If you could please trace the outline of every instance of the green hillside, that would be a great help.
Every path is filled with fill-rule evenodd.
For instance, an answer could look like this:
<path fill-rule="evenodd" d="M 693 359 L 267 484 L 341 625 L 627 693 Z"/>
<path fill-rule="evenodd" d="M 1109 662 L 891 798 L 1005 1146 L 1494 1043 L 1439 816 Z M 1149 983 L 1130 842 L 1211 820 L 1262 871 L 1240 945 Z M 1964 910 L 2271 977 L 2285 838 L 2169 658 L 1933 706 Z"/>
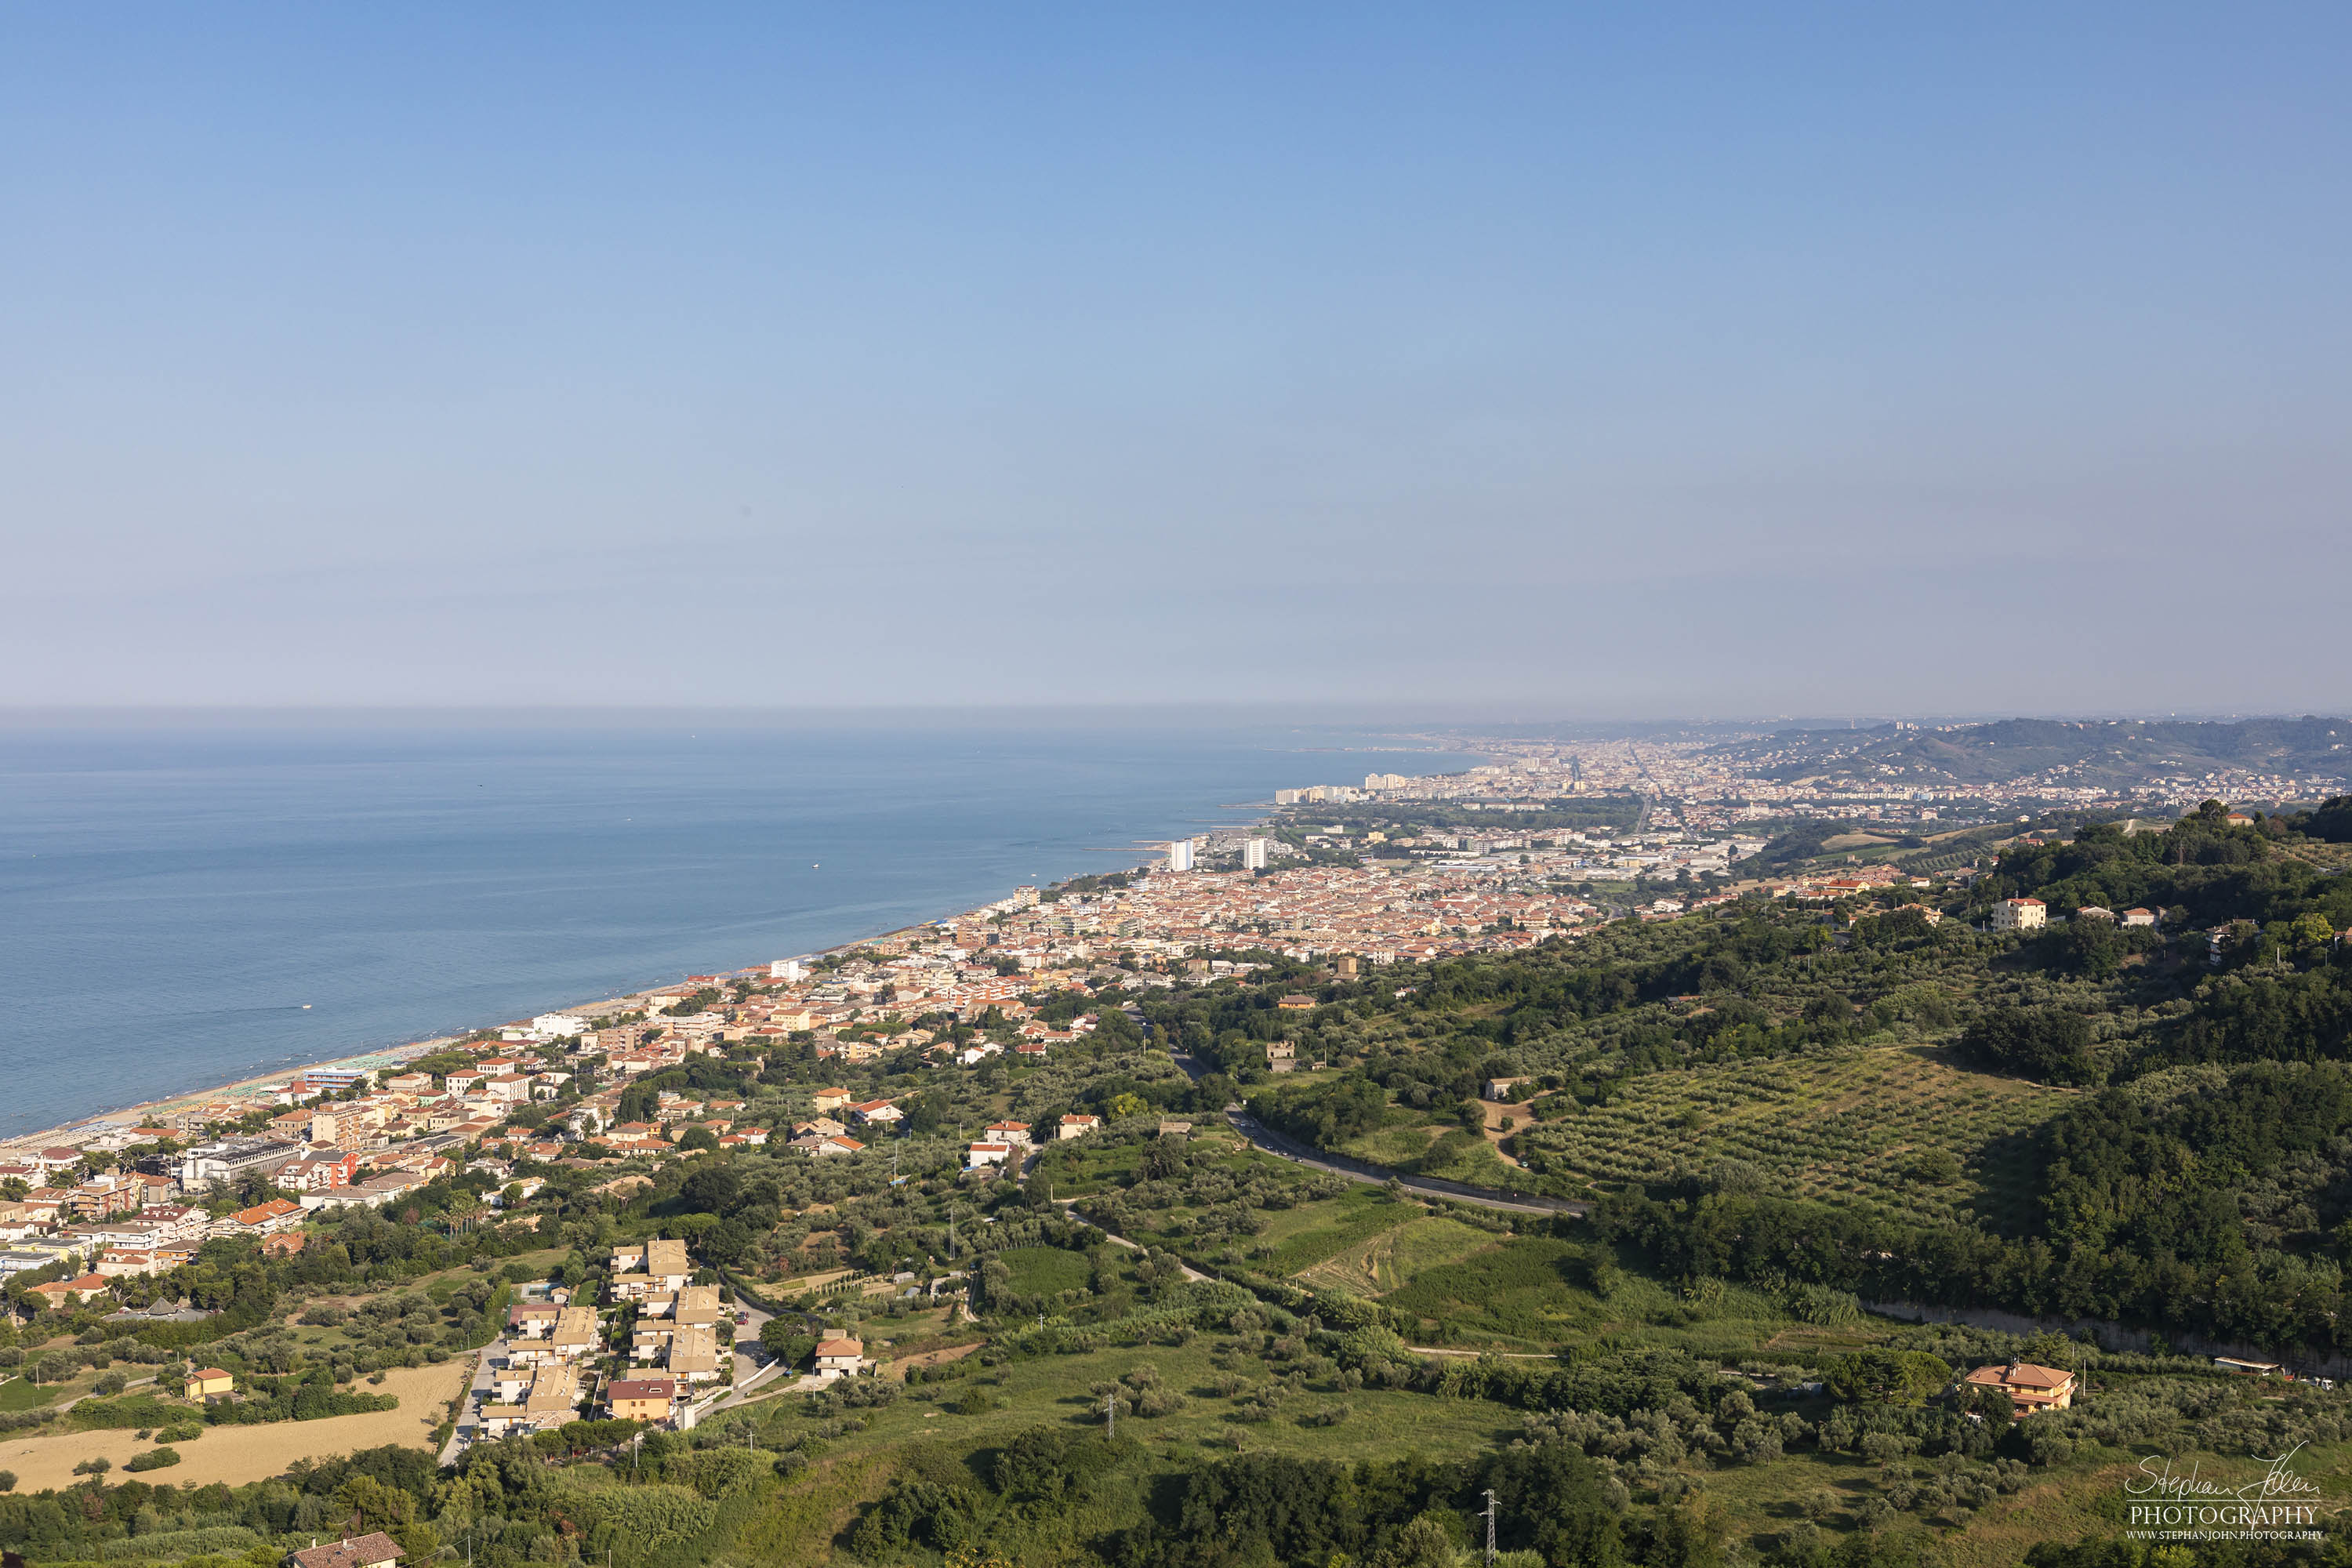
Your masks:
<path fill-rule="evenodd" d="M 1502 1562 L 1534 1564 L 2235 1565 L 2344 1562 L 2352 1545 L 2331 1513 L 2306 1542 L 2123 1543 L 2125 1483 L 2146 1463 L 2248 1486 L 2281 1454 L 2325 1497 L 2352 1486 L 2352 1396 L 2306 1382 L 2232 1378 L 2190 1348 L 2210 1337 L 2308 1369 L 2345 1352 L 2343 1274 L 2352 1244 L 2352 886 L 2320 851 L 2352 833 L 2342 804 L 2304 817 L 2233 826 L 2217 807 L 2159 835 L 2088 826 L 2066 842 L 2012 846 L 1978 883 L 1805 906 L 1748 900 L 1518 952 L 1341 976 L 1290 959 L 1200 988 L 1050 999 L 1045 1015 L 1100 1019 L 1045 1063 L 818 1058 L 803 1041 L 734 1046 L 646 1081 L 742 1100 L 741 1120 L 790 1121 L 827 1085 L 907 1106 L 905 1135 L 847 1159 L 716 1149 L 613 1181 L 613 1162 L 519 1166 L 546 1182 L 521 1225 L 470 1225 L 469 1176 L 439 1178 L 397 1216 L 360 1211 L 291 1260 L 209 1242 L 198 1283 L 220 1317 L 119 1334 L 88 1315 L 0 1332 L 0 1366 L 78 1390 L 178 1349 L 252 1374 L 310 1365 L 319 1390 L 480 1342 L 504 1280 L 553 1276 L 598 1300 L 613 1244 L 684 1236 L 705 1279 L 778 1313 L 763 1340 L 801 1359 L 819 1333 L 858 1336 L 874 1370 L 819 1387 L 778 1381 L 677 1432 L 596 1420 L 474 1447 L 445 1472 L 415 1448 L 323 1459 L 268 1480 L 183 1488 L 99 1473 L 27 1494 L 0 1473 L 0 1543 L 28 1561 L 265 1568 L 315 1533 L 383 1528 L 417 1562 L 667 1568 L 771 1564 L 1466 1568 L 1491 1491 Z M 1219 1113 L 1238 1097 L 1260 1121 L 1326 1148 L 1590 1205 L 1589 1215 L 1496 1207 L 1322 1172 L 1255 1148 Z M 1080 1109 L 1105 1118 L 1101 1132 L 1045 1145 L 1021 1180 L 959 1174 L 957 1130 Z M 2065 1370 L 2078 1399 L 2024 1418 L 1955 1379 L 2015 1359 Z M 2080 918 L 2026 933 L 1982 929 L 1996 899 L 2162 910 L 2152 931 Z M 1897 1300 L 1940 1312 L 2046 1315 L 2078 1334 L 1917 1324 L 1869 1310 Z M 46 1429 L 113 1411 L 103 1393 L 66 1417 L 38 1400 L 0 1419 Z M 1268 1076 L 1264 1044 L 1281 1037 L 1323 1070 Z"/>

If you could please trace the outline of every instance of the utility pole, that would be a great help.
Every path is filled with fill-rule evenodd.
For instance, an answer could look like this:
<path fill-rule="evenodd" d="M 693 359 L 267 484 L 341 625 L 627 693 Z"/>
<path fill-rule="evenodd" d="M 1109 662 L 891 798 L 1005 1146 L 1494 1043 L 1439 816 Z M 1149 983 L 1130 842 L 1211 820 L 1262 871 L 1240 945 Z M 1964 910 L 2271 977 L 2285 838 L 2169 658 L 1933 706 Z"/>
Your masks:
<path fill-rule="evenodd" d="M 1485 1553 L 1485 1563 L 1487 1568 L 1492 1568 L 1496 1553 L 1496 1497 L 1492 1488 L 1484 1491 L 1486 1501 L 1486 1530 Z"/>
<path fill-rule="evenodd" d="M 1107 1438 L 1115 1439 L 1116 1415 L 1118 1399 L 1116 1394 L 1106 1394 L 1107 1429 Z"/>

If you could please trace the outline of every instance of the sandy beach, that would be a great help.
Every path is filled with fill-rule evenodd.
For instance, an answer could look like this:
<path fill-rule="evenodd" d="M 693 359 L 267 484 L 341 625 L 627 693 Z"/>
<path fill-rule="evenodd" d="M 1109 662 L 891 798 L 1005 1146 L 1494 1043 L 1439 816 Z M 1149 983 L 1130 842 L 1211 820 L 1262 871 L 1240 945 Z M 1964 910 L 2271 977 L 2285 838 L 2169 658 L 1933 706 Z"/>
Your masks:
<path fill-rule="evenodd" d="M 446 1037 L 357 1054 L 350 1057 L 289 1067 L 212 1088 L 142 1101 L 120 1109 L 100 1112 L 0 1142 L 0 1157 L 16 1151 L 41 1148 L 75 1135 L 86 1136 L 97 1125 L 137 1126 L 149 1115 L 168 1113 L 188 1106 L 289 1079 L 310 1068 L 372 1068 L 409 1060 L 455 1044 L 461 1037 Z"/>
<path fill-rule="evenodd" d="M 15 1152 L 43 1148 L 78 1136 L 86 1138 L 96 1126 L 137 1126 L 147 1117 L 173 1112 L 189 1106 L 232 1096 L 269 1084 L 285 1082 L 310 1069 L 373 1069 L 408 1061 L 457 1045 L 467 1036 L 451 1035 L 357 1053 L 341 1058 L 288 1066 L 211 1088 L 154 1099 L 100 1112 L 0 1142 L 0 1159 Z M 626 998 L 607 998 L 598 1002 L 548 1009 L 562 1012 L 610 1011 Z"/>

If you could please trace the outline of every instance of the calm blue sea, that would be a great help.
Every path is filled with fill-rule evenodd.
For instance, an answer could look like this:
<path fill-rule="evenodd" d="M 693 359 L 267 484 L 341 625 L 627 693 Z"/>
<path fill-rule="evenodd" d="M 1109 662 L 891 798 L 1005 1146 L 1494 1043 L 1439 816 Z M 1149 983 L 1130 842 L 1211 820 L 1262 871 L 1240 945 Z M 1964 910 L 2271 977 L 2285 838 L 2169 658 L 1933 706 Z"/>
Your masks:
<path fill-rule="evenodd" d="M 808 952 L 1003 896 L 1013 886 L 1138 863 L 1137 839 L 1182 836 L 1256 815 L 1227 808 L 1290 785 L 1454 770 L 1475 758 L 1398 748 L 1395 738 L 1286 727 L 1140 728 L 1073 722 L 997 729 L 707 727 L 582 730 L 539 728 L 0 729 L 0 1137 L 271 1070 L 502 1021 L 676 977 Z"/>

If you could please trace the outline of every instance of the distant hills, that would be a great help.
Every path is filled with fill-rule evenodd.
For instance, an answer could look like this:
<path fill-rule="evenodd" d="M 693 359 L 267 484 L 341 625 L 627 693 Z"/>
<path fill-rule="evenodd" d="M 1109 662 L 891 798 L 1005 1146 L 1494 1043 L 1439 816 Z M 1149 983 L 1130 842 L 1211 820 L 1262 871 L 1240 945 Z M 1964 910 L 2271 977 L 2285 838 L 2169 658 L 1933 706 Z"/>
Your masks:
<path fill-rule="evenodd" d="M 1849 776 L 1895 784 L 2001 784 L 2056 773 L 2069 786 L 2125 788 L 2168 777 L 2193 778 L 2225 770 L 2274 773 L 2340 775 L 2352 770 L 2352 721 L 2334 718 L 2252 719 L 2242 722 L 2012 720 L 1946 729 L 1878 728 L 1858 731 L 1795 731 L 1727 743 L 1711 752 L 1777 782 Z"/>

